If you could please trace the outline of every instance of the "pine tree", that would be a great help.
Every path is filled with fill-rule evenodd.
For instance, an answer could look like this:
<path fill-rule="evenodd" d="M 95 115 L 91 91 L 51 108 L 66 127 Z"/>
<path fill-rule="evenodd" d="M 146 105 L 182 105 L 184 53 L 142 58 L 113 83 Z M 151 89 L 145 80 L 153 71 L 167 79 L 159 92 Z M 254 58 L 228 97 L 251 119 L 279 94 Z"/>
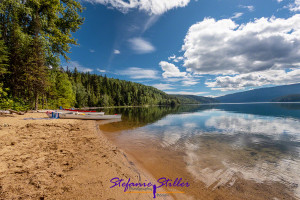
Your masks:
<path fill-rule="evenodd" d="M 56 103 L 57 107 L 60 106 L 67 108 L 73 107 L 75 103 L 75 95 L 72 88 L 72 85 L 69 79 L 67 74 L 62 72 L 59 72 L 56 80 L 56 86 L 57 98 Z"/>
<path fill-rule="evenodd" d="M 3 42 L 2 38 L 0 34 L 0 76 L 2 76 L 6 71 L 7 63 L 8 59 L 7 52 L 7 48 L 4 44 L 4 40 Z M 0 79 L 1 81 L 1 77 Z"/>

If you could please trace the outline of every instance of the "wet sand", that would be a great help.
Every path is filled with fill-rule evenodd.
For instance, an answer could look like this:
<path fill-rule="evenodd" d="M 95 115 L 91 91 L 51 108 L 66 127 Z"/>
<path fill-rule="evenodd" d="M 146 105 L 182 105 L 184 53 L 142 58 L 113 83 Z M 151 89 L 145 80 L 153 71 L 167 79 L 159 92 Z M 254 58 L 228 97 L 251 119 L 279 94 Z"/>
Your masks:
<path fill-rule="evenodd" d="M 137 182 L 140 180 L 151 180 L 151 177 L 132 162 L 128 158 L 124 152 L 108 141 L 99 129 L 99 122 L 93 121 L 69 120 L 55 119 L 47 120 L 43 119 L 37 120 L 24 120 L 24 118 L 44 118 L 46 114 L 40 113 L 28 113 L 24 115 L 0 115 L 0 199 L 83 199 L 87 200 L 92 199 L 116 200 L 123 199 L 153 199 L 153 194 L 124 194 L 124 188 L 109 188 L 112 186 L 111 179 L 117 177 L 125 179 L 131 178 L 132 181 Z"/>

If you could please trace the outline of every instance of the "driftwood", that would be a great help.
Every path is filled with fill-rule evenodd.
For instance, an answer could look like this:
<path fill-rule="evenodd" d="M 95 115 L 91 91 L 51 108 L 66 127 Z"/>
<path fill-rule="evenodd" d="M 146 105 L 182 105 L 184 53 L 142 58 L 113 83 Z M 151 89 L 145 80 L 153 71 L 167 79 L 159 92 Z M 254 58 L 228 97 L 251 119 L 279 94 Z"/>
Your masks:
<path fill-rule="evenodd" d="M 26 113 L 19 111 L 17 111 L 9 109 L 7 110 L 11 113 L 14 113 L 20 115 L 24 115 Z"/>
<path fill-rule="evenodd" d="M 12 112 L 4 110 L 0 110 L 0 114 L 10 114 Z"/>

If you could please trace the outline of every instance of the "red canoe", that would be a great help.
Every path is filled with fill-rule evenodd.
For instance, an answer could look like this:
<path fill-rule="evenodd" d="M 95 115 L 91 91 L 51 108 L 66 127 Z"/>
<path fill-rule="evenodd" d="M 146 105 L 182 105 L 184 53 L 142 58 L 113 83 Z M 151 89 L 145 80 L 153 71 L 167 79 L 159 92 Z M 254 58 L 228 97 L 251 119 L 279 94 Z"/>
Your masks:
<path fill-rule="evenodd" d="M 63 109 L 67 111 L 80 112 L 96 112 L 98 111 L 93 111 L 79 110 L 65 109 Z"/>

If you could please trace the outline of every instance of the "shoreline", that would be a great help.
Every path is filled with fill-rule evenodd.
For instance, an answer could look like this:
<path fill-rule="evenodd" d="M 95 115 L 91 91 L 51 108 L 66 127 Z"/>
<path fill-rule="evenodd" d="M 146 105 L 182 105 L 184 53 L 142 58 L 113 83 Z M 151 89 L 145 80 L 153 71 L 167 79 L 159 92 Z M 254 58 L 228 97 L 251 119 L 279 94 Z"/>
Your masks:
<path fill-rule="evenodd" d="M 233 103 L 221 103 L 223 102 L 215 103 L 207 103 L 189 104 L 176 104 L 176 106 L 194 105 L 199 105 L 199 106 L 203 105 L 207 106 L 208 105 L 225 105 L 230 104 L 228 105 L 235 104 L 300 104 L 300 102 L 274 102 L 270 101 L 272 102 L 241 102 L 237 103 L 231 102 Z M 140 105 L 138 106 L 116 106 L 98 107 L 89 107 L 77 108 L 75 109 L 86 110 L 104 109 L 111 109 L 116 108 L 114 109 L 121 108 L 134 108 L 151 107 L 162 107 L 171 106 L 169 105 Z"/>
<path fill-rule="evenodd" d="M 112 186 L 111 179 L 117 177 L 127 180 L 129 178 L 134 182 L 146 180 L 154 180 L 152 176 L 138 165 L 134 160 L 106 138 L 99 128 L 99 122 L 94 120 L 85 121 L 81 120 L 73 120 L 50 119 L 46 117 L 44 113 L 27 113 L 24 115 L 0 115 L 0 199 L 71 199 L 123 199 L 126 194 L 126 199 L 153 199 L 153 193 L 124 194 L 124 188 L 120 187 L 109 188 Z M 24 120 L 24 118 L 39 118 L 36 120 Z M 160 199 L 171 199 L 170 197 Z"/>

